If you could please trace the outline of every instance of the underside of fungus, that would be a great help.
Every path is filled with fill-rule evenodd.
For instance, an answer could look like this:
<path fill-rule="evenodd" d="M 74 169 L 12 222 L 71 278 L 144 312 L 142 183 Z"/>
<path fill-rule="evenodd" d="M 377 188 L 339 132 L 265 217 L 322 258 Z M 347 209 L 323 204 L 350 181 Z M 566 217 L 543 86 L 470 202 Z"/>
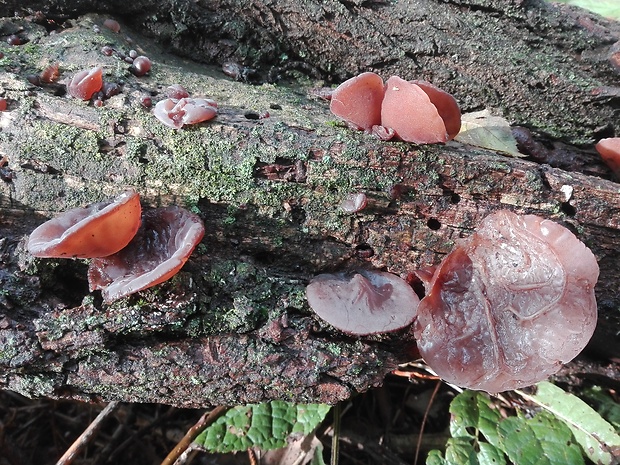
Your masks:
<path fill-rule="evenodd" d="M 88 272 L 89 287 L 91 291 L 101 289 L 105 302 L 111 302 L 168 280 L 180 270 L 204 235 L 204 225 L 198 216 L 180 207 L 172 206 L 148 211 L 143 214 L 141 226 L 133 240 L 123 249 L 114 255 L 92 260 Z"/>
<path fill-rule="evenodd" d="M 443 379 L 459 386 L 491 392 L 499 392 L 533 384 L 556 372 L 562 364 L 574 358 L 585 346 L 593 334 L 597 319 L 597 309 L 594 292 L 599 270 L 593 253 L 567 229 L 551 221 L 532 215 L 520 216 L 507 211 L 500 211 L 487 217 L 472 236 L 462 241 L 440 264 L 427 286 L 427 295 L 420 304 L 414 330 L 420 352 L 426 362 Z"/>
<path fill-rule="evenodd" d="M 134 191 L 127 191 L 113 200 L 94 204 L 81 208 L 76 208 L 65 212 L 41 225 L 32 232 L 29 238 L 27 248 L 32 255 L 39 257 L 82 258 L 104 257 L 116 253 L 128 244 L 135 235 L 140 225 L 141 208 L 138 194 Z"/>
<path fill-rule="evenodd" d="M 391 273 L 372 271 L 360 271 L 355 273 L 322 274 L 315 277 L 306 289 L 307 300 L 315 313 L 336 328 L 349 334 L 362 335 L 394 331 L 409 325 L 415 317 L 419 299 L 408 283 L 401 278 Z"/>
<path fill-rule="evenodd" d="M 189 125 L 198 123 L 212 119 L 217 115 L 217 106 L 216 102 L 210 99 L 185 97 L 178 100 L 171 98 L 163 100 L 157 103 L 153 112 L 156 118 L 169 127 L 176 129 L 180 129 L 185 125 Z"/>

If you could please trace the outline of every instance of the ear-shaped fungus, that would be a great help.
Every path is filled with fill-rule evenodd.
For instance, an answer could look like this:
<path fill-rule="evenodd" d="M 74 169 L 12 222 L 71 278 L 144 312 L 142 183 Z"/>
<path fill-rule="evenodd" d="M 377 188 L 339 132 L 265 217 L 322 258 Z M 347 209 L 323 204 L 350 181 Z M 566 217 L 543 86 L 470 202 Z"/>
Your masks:
<path fill-rule="evenodd" d="M 111 256 L 92 260 L 88 272 L 89 287 L 91 291 L 101 289 L 104 300 L 110 302 L 168 280 L 180 270 L 204 235 L 204 225 L 198 216 L 180 207 L 172 206 L 148 211 L 143 214 L 142 225 L 133 240 L 122 250 Z"/>
<path fill-rule="evenodd" d="M 101 67 L 96 67 L 90 70 L 85 70 L 78 73 L 71 80 L 67 88 L 68 91 L 71 96 L 84 100 L 88 100 L 97 92 L 102 88 L 103 82 L 102 75 L 103 71 Z"/>
<path fill-rule="evenodd" d="M 599 270 L 593 253 L 567 229 L 551 221 L 532 215 L 519 216 L 507 211 L 500 211 L 487 217 L 472 236 L 464 240 L 441 263 L 427 287 L 427 295 L 420 304 L 414 330 L 420 352 L 427 363 L 444 380 L 467 388 L 498 392 L 534 384 L 559 370 L 562 364 L 574 358 L 585 346 L 592 335 L 597 322 L 597 309 L 594 292 Z"/>
<path fill-rule="evenodd" d="M 620 138 L 607 138 L 599 141 L 595 146 L 600 155 L 603 160 L 610 168 L 619 179 L 620 177 Z"/>
<path fill-rule="evenodd" d="M 408 283 L 399 277 L 390 273 L 383 272 L 361 271 L 354 274 L 341 273 L 337 274 L 324 274 L 316 276 L 306 288 L 307 299 L 310 306 L 317 315 L 335 327 L 348 334 L 363 335 L 393 331 L 411 324 L 415 317 L 419 299 Z"/>
<path fill-rule="evenodd" d="M 395 136 L 404 141 L 422 144 L 439 142 L 444 143 L 453 138 L 458 134 L 460 127 L 460 110 L 453 97 L 428 83 L 421 81 L 406 81 L 393 75 L 387 80 L 385 96 L 381 108 L 381 123 L 385 128 L 393 129 Z"/>
<path fill-rule="evenodd" d="M 178 100 L 169 98 L 157 103 L 154 110 L 154 116 L 164 124 L 175 129 L 179 129 L 188 124 L 194 124 L 214 118 L 217 114 L 217 103 L 211 99 L 195 98 L 182 98 Z"/>
<path fill-rule="evenodd" d="M 30 235 L 27 247 L 30 253 L 36 257 L 83 258 L 103 257 L 117 252 L 127 245 L 135 235 L 140 225 L 141 208 L 138 194 L 134 191 L 127 191 L 112 201 L 98 203 L 82 208 L 72 209 L 50 220 L 36 228 Z"/>
<path fill-rule="evenodd" d="M 335 115 L 343 119 L 352 127 L 356 129 L 369 130 L 374 126 L 381 124 L 381 103 L 384 97 L 385 88 L 382 79 L 377 74 L 370 72 L 365 72 L 346 81 L 336 88 L 332 94 L 330 109 Z"/>

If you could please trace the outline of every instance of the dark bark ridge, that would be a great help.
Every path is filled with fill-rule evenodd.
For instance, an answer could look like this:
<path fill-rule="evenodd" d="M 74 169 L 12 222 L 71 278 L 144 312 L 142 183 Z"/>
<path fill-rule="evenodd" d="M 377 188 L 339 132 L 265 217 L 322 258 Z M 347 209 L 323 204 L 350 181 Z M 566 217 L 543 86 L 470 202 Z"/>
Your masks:
<path fill-rule="evenodd" d="M 399 362 L 408 360 L 411 337 L 404 332 L 390 336 L 359 339 L 345 337 L 315 319 L 305 303 L 304 288 L 313 274 L 368 266 L 405 276 L 417 268 L 438 263 L 460 237 L 468 235 L 487 214 L 500 208 L 543 215 L 569 227 L 595 252 L 602 270 L 597 292 L 601 322 L 594 344 L 602 342 L 604 358 L 618 346 L 618 214 L 620 207 L 617 185 L 593 152 L 556 144 L 544 148 L 535 142 L 528 161 L 460 144 L 421 147 L 395 142 L 384 143 L 334 124 L 325 102 L 308 98 L 304 88 L 269 85 L 253 86 L 228 80 L 214 67 L 197 66 L 164 53 L 158 46 L 134 33 L 131 46 L 121 36 L 92 30 L 102 17 L 76 19 L 74 28 L 51 35 L 27 22 L 28 49 L 3 48 L 5 72 L 0 81 L 11 108 L 1 115 L 0 149 L 7 158 L 0 194 L 0 314 L 0 385 L 33 396 L 158 402 L 190 407 L 281 399 L 334 403 L 375 385 Z M 170 204 L 183 205 L 201 214 L 208 233 L 182 272 L 167 283 L 108 306 L 87 290 L 85 261 L 34 259 L 25 252 L 25 239 L 33 228 L 59 211 L 109 197 L 130 186 L 140 191 L 145 208 Z M 27 84 L 25 77 L 51 61 L 60 61 L 64 79 L 79 69 L 101 63 L 107 80 L 124 79 L 124 91 L 99 109 Z M 178 81 L 194 94 L 214 97 L 221 105 L 215 121 L 177 132 L 164 127 L 137 103 L 146 91 L 160 98 L 165 87 Z M 118 48 L 141 47 L 154 61 L 154 69 L 147 78 L 135 78 L 113 57 L 103 57 L 99 50 L 106 43 Z M 349 216 L 337 207 L 350 192 L 364 192 L 370 200 L 367 209 Z M 528 5 L 506 6 L 518 17 Z M 269 111 L 270 118 L 254 119 L 243 116 Z M 573 135 L 584 128 L 571 121 Z M 600 105 L 610 112 L 613 99 Z M 367 7 L 351 3 L 353 10 Z"/>

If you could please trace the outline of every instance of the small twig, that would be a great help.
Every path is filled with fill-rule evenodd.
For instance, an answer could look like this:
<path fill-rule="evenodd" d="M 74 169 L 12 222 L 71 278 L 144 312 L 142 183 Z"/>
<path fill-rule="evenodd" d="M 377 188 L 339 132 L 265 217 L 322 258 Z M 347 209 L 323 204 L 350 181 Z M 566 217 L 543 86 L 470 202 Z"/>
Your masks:
<path fill-rule="evenodd" d="M 108 403 L 108 404 L 97 416 L 91 423 L 75 441 L 57 462 L 56 465 L 70 465 L 74 460 L 84 449 L 96 435 L 102 426 L 105 420 L 120 406 L 120 402 L 116 401 Z"/>
<path fill-rule="evenodd" d="M 339 457 L 339 446 L 341 423 L 341 404 L 337 403 L 332 409 L 333 419 L 332 446 L 331 450 L 330 465 L 338 465 Z"/>
<path fill-rule="evenodd" d="M 435 398 L 442 383 L 442 381 L 438 380 L 429 400 L 428 404 L 423 417 L 419 432 L 417 441 L 414 461 L 414 465 L 417 465 L 424 431 L 425 425 L 427 421 L 428 415 Z"/>
<path fill-rule="evenodd" d="M 223 406 L 218 406 L 209 412 L 205 412 L 197 422 L 189 429 L 185 435 L 162 462 L 161 465 L 173 465 L 185 450 L 190 446 L 193 441 L 200 433 L 228 411 L 231 407 Z"/>

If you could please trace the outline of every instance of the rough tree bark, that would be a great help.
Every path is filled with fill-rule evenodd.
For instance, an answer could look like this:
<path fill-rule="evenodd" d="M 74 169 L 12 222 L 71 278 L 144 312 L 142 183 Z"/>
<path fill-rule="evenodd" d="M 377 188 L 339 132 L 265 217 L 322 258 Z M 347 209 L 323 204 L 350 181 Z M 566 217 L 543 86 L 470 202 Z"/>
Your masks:
<path fill-rule="evenodd" d="M 597 292 L 601 322 L 588 353 L 595 358 L 588 370 L 613 375 L 612 357 L 618 353 L 620 320 L 618 309 L 619 187 L 588 144 L 598 138 L 618 134 L 618 26 L 599 18 L 562 11 L 535 1 L 298 2 L 105 2 L 30 1 L 0 5 L 0 16 L 27 11 L 30 18 L 1 20 L 0 34 L 19 34 L 30 40 L 23 46 L 3 46 L 1 85 L 10 109 L 0 115 L 1 184 L 0 211 L 0 386 L 32 396 L 158 402 L 184 406 L 248 403 L 272 399 L 336 402 L 379 383 L 396 364 L 414 357 L 412 338 L 405 331 L 393 336 L 349 339 L 313 318 L 304 299 L 304 285 L 316 273 L 362 267 L 380 268 L 404 276 L 418 267 L 438 263 L 458 238 L 468 235 L 487 214 L 501 208 L 543 215 L 569 227 L 595 252 L 602 270 Z M 178 203 L 201 213 L 208 233 L 182 272 L 170 282 L 107 306 L 87 288 L 85 261 L 32 259 L 24 249 L 28 232 L 54 213 L 114 195 L 129 186 L 138 189 L 146 207 Z M 536 138 L 524 137 L 522 148 L 529 158 L 519 159 L 461 144 L 420 147 L 406 143 L 382 142 L 333 124 L 325 101 L 312 96 L 323 82 L 337 81 L 363 70 L 427 79 L 454 93 L 465 111 L 486 108 L 532 130 Z M 159 99 L 167 85 L 180 82 L 194 94 L 216 98 L 221 110 L 216 121 L 176 132 L 162 126 L 138 102 L 146 92 Z M 59 95 L 59 86 L 33 87 L 25 77 L 59 61 L 63 80 L 85 67 L 103 65 L 108 81 L 124 81 L 124 90 L 100 108 Z M 155 61 L 150 76 L 136 79 L 118 57 L 99 53 L 104 44 L 125 52 L 134 47 Z M 229 59 L 257 69 L 253 85 L 225 77 L 218 66 Z M 345 215 L 337 206 L 350 192 L 365 192 L 370 206 L 356 215 Z M 95 28 L 106 16 L 76 16 L 98 10 L 116 14 L 123 25 L 122 34 Z M 170 51 L 208 63 L 200 64 L 175 57 Z"/>

